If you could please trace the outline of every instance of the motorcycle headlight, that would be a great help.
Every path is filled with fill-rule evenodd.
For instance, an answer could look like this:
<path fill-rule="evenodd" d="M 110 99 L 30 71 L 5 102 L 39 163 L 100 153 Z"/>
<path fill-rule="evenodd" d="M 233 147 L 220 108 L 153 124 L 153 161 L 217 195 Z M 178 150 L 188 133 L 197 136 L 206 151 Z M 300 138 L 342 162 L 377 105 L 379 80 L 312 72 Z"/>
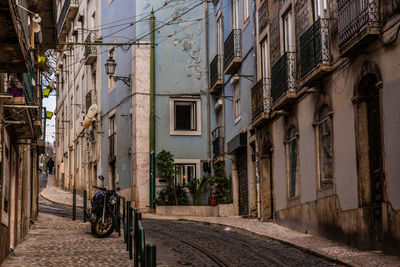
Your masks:
<path fill-rule="evenodd" d="M 115 203 L 116 205 L 117 200 L 118 199 L 114 196 L 112 196 L 110 200 L 110 203 L 114 205 Z"/>

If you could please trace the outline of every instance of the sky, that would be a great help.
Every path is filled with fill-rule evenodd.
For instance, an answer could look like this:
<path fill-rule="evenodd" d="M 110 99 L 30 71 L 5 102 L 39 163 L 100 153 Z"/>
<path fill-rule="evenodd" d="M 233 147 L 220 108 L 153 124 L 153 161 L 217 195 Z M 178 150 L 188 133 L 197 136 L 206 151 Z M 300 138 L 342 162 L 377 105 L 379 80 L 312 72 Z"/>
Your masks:
<path fill-rule="evenodd" d="M 55 116 L 54 114 L 51 120 L 46 119 L 46 132 L 45 141 L 53 143 L 55 140 Z M 55 91 L 54 91 L 50 94 L 49 98 L 43 98 L 43 107 L 46 107 L 46 110 L 54 113 L 56 106 L 56 98 Z"/>

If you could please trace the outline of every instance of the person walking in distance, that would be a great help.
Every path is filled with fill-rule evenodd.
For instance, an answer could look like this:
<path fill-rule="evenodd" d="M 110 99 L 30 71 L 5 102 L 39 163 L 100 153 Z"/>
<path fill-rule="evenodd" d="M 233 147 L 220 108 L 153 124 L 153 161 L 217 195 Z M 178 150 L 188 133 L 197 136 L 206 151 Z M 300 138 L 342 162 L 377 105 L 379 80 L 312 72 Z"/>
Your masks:
<path fill-rule="evenodd" d="M 47 165 L 48 173 L 51 174 L 53 173 L 54 164 L 54 160 L 53 162 L 52 158 L 50 158 L 47 163 Z"/>

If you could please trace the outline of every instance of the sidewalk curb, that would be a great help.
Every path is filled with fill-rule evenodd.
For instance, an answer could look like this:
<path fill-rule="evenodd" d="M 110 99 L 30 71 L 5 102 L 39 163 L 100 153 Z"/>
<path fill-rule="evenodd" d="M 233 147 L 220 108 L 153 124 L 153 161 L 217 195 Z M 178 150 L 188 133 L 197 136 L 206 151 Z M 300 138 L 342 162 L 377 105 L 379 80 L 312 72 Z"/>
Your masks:
<path fill-rule="evenodd" d="M 228 224 L 218 223 L 217 222 L 199 221 L 194 219 L 178 218 L 177 219 L 173 219 L 173 220 L 178 221 L 195 222 L 205 224 L 209 224 L 228 227 L 238 230 L 243 231 L 249 232 L 249 233 L 269 238 L 273 240 L 281 243 L 298 249 L 308 254 L 322 258 L 330 262 L 334 263 L 352 267 L 353 266 L 352 262 L 348 262 L 323 252 L 317 251 L 310 248 L 304 247 L 297 244 L 292 243 L 292 242 L 265 235 L 254 232 L 245 228 L 241 228 L 236 226 L 232 226 Z M 148 218 L 151 219 L 158 219 L 156 218 Z M 160 218 L 162 220 L 166 220 L 168 219 L 164 219 Z"/>

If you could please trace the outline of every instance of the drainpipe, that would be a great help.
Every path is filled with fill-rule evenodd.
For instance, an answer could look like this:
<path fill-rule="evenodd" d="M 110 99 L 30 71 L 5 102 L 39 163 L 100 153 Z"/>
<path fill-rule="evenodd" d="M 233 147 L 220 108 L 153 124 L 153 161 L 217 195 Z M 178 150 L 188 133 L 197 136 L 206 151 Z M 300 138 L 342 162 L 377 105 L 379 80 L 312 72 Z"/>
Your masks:
<path fill-rule="evenodd" d="M 207 142 L 208 146 L 207 147 L 208 159 L 211 159 L 211 132 L 210 111 L 210 98 L 209 77 L 209 23 L 208 16 L 209 10 L 208 1 L 205 1 L 205 39 L 206 45 L 205 43 L 206 53 L 206 77 L 207 99 L 206 103 L 207 107 Z"/>
<path fill-rule="evenodd" d="M 155 52 L 155 19 L 154 12 L 152 9 L 150 23 L 151 36 L 150 65 L 150 208 L 153 209 L 155 208 Z"/>
<path fill-rule="evenodd" d="M 269 160 L 270 182 L 270 196 L 271 202 L 270 200 L 271 206 L 271 215 L 270 219 L 272 219 L 275 223 L 275 215 L 274 202 L 274 198 L 273 181 L 273 173 L 272 169 L 273 167 L 272 162 L 273 164 L 272 153 L 273 151 L 271 147 L 269 150 Z"/>
<path fill-rule="evenodd" d="M 260 170 L 260 165 L 259 167 L 260 162 L 259 157 L 260 157 L 258 151 L 255 151 L 256 167 L 256 190 L 257 208 L 257 219 L 261 220 L 261 187 Z"/>

